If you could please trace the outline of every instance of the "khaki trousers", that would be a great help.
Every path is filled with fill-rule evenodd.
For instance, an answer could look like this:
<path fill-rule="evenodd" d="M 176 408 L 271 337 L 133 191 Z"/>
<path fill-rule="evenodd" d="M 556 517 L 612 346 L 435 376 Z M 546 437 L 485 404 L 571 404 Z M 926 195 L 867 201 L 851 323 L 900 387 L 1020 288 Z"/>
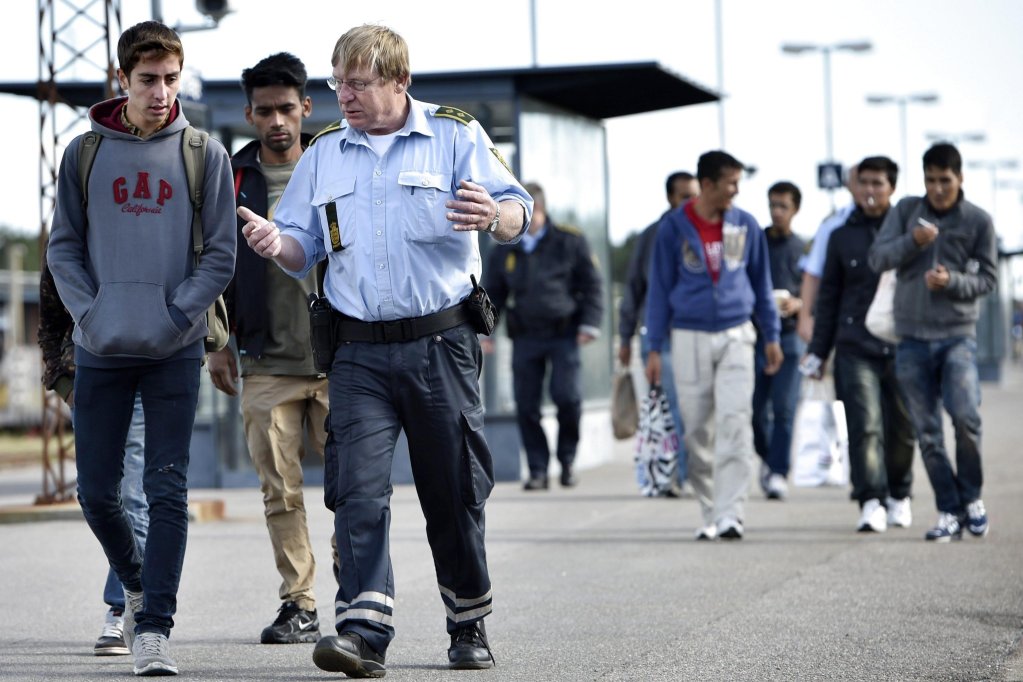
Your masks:
<path fill-rule="evenodd" d="M 303 435 L 308 430 L 308 441 L 315 454 L 322 458 L 325 439 L 324 426 L 328 411 L 328 392 L 326 378 L 258 375 L 244 377 L 241 406 L 248 449 L 261 483 L 266 520 L 276 565 L 283 580 L 278 593 L 282 601 L 294 601 L 301 609 L 312 610 L 316 607 L 313 589 L 315 573 L 315 561 L 309 538 L 302 488 L 303 482 L 302 460 L 306 454 Z"/>
<path fill-rule="evenodd" d="M 673 329 L 671 339 L 672 359 L 680 412 L 685 429 L 684 441 L 689 454 L 688 476 L 701 508 L 704 526 L 718 523 L 727 518 L 742 519 L 751 476 L 754 450 L 752 432 L 752 396 L 754 385 L 754 348 L 756 333 L 752 323 L 748 322 L 720 332 L 708 332 Z"/>

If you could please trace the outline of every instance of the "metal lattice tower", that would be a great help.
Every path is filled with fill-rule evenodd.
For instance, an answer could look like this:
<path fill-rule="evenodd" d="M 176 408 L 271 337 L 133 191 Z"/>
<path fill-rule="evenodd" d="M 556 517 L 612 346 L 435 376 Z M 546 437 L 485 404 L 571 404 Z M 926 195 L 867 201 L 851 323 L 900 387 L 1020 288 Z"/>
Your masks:
<path fill-rule="evenodd" d="M 61 89 L 76 81 L 104 81 L 107 98 L 113 97 L 117 91 L 114 45 L 120 33 L 121 15 L 121 0 L 38 0 L 38 20 L 39 50 L 37 97 L 39 102 L 40 178 L 40 225 L 39 240 L 41 253 L 48 239 L 49 226 L 55 206 L 57 177 L 61 158 L 66 147 L 87 120 L 87 107 L 69 105 Z M 53 393 L 47 391 L 43 399 L 43 474 L 42 491 L 36 499 L 37 504 L 60 502 L 73 498 L 74 484 L 65 478 L 65 465 L 75 454 L 62 400 Z"/>

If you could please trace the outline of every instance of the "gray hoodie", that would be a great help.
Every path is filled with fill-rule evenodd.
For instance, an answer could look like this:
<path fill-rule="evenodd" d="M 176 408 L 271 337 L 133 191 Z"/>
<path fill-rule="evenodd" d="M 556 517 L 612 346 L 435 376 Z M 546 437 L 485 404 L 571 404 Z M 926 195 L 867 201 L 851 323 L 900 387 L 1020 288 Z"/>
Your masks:
<path fill-rule="evenodd" d="M 87 220 L 83 214 L 83 198 L 78 179 L 78 152 L 81 136 L 72 141 L 65 151 L 59 173 L 56 205 L 46 258 L 62 300 L 75 321 L 76 362 L 82 366 L 113 367 L 174 358 L 201 357 L 206 329 L 204 313 L 232 278 L 236 244 L 235 202 L 229 158 L 221 143 L 211 138 L 207 146 L 202 217 L 204 250 L 199 267 L 194 266 L 191 229 L 192 212 L 182 154 L 182 134 L 188 123 L 176 102 L 171 123 L 145 140 L 125 131 L 119 121 L 119 111 L 127 99 L 121 98 L 99 103 L 90 110 L 92 130 L 104 136 L 89 177 Z"/>
<path fill-rule="evenodd" d="M 979 311 L 978 299 L 993 290 L 997 283 L 997 249 L 996 236 L 990 216 L 983 210 L 962 198 L 948 213 L 938 215 L 923 197 L 908 197 L 901 200 L 887 215 L 869 253 L 869 265 L 878 273 L 897 267 L 897 284 L 894 301 L 896 332 L 899 336 L 927 340 L 937 340 L 961 336 L 975 337 Z M 913 239 L 912 230 L 918 223 L 918 217 L 939 226 L 939 238 L 925 247 L 919 247 Z M 938 263 L 942 264 L 950 273 L 949 285 L 942 291 L 930 291 L 923 276 Z"/>

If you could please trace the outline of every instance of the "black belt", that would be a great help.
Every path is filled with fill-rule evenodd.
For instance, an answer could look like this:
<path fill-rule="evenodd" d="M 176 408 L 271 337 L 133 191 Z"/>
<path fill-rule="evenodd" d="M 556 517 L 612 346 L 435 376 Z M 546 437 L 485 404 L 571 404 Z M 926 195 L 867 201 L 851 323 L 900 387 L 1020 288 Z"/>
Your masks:
<path fill-rule="evenodd" d="M 463 304 L 459 304 L 445 310 L 420 317 L 378 322 L 366 322 L 335 312 L 335 338 L 340 342 L 397 343 L 412 341 L 459 325 L 470 320 Z"/>

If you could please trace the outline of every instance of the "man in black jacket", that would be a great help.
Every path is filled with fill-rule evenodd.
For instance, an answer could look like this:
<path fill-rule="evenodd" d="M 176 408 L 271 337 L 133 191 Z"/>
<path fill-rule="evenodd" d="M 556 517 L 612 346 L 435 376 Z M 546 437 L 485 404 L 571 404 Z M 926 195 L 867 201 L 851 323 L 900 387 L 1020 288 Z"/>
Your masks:
<path fill-rule="evenodd" d="M 507 332 L 513 343 L 512 364 L 518 423 L 530 473 L 525 490 L 547 490 L 550 452 L 540 420 L 542 393 L 547 364 L 551 365 L 550 393 L 558 411 L 557 457 L 561 465 L 560 484 L 569 488 L 577 483 L 572 469 L 577 449 L 582 409 L 580 363 L 580 347 L 598 337 L 603 310 L 602 285 L 595 259 L 584 236 L 578 230 L 555 225 L 547 216 L 544 192 L 537 183 L 529 183 L 524 186 L 535 201 L 529 231 L 514 245 L 501 244 L 492 250 L 484 274 L 484 287 L 506 320 Z M 481 342 L 485 350 L 492 348 L 489 339 Z"/>
<path fill-rule="evenodd" d="M 889 525 L 908 527 L 911 523 L 910 499 L 914 442 L 912 426 L 895 372 L 895 347 L 870 334 L 864 325 L 865 319 L 880 277 L 867 265 L 868 254 L 888 210 L 897 179 L 897 165 L 886 157 L 868 157 L 858 165 L 858 177 L 863 205 L 857 207 L 846 223 L 830 235 L 817 301 L 813 336 L 807 354 L 823 359 L 835 348 L 834 372 L 836 395 L 843 403 L 847 420 L 852 496 L 860 505 L 861 514 L 856 530 L 862 532 L 884 532 Z"/>
<path fill-rule="evenodd" d="M 237 249 L 235 274 L 224 296 L 239 353 L 243 381 L 241 405 L 248 449 L 261 483 L 267 525 L 277 568 L 282 578 L 279 595 L 281 602 L 277 619 L 260 633 L 262 644 L 317 642 L 319 631 L 314 595 L 315 561 L 308 534 L 302 489 L 304 445 L 307 441 L 322 459 L 328 403 L 327 379 L 313 367 L 306 297 L 317 288 L 316 270 L 303 280 L 294 279 L 250 249 Z M 310 137 L 301 135 L 302 120 L 311 114 L 311 99 L 305 95 L 306 71 L 301 61 L 288 53 L 270 55 L 242 74 L 242 84 L 247 96 L 246 120 L 254 127 L 258 138 L 241 149 L 232 159 L 238 205 L 270 217 Z M 209 355 L 208 367 L 215 387 L 230 395 L 237 395 L 239 370 L 231 348 Z M 238 219 L 239 231 L 246 221 Z"/>

